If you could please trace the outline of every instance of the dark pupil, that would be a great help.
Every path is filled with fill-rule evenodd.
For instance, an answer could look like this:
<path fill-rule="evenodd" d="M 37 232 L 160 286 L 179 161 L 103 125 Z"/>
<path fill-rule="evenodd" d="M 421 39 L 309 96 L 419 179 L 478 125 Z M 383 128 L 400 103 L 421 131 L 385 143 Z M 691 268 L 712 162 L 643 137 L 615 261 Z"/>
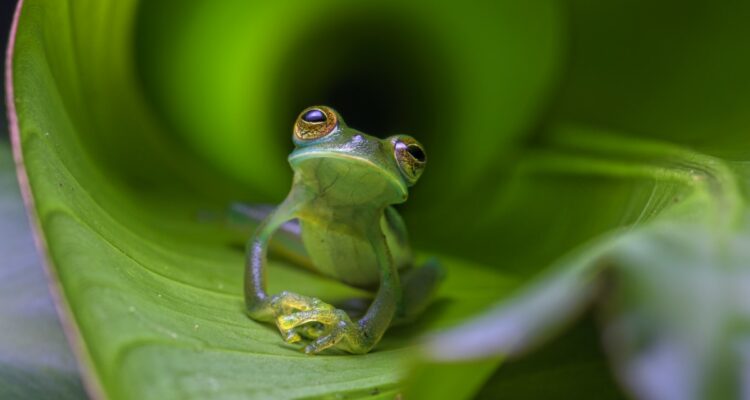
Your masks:
<path fill-rule="evenodd" d="M 423 151 L 419 146 L 414 145 L 410 145 L 407 147 L 407 151 L 417 160 L 423 163 L 425 159 L 425 155 Z"/>
<path fill-rule="evenodd" d="M 303 120 L 310 123 L 317 123 L 324 122 L 326 121 L 326 117 L 324 113 L 320 110 L 316 109 L 314 109 L 305 113 L 302 117 Z"/>

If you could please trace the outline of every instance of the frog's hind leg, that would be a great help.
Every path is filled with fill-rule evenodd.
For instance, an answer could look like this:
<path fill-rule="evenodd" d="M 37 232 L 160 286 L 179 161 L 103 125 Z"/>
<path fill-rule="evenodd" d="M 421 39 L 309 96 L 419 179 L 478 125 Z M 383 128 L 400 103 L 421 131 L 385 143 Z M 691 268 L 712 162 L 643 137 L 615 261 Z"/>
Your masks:
<path fill-rule="evenodd" d="M 440 284 L 445 278 L 445 270 L 436 259 L 431 259 L 419 268 L 411 268 L 404 271 L 400 277 L 403 296 L 393 321 L 391 325 L 398 325 L 410 322 L 418 316 L 425 310 L 432 300 Z"/>
<path fill-rule="evenodd" d="M 445 279 L 445 271 L 439 262 L 435 259 L 431 259 L 419 268 L 407 268 L 400 271 L 400 281 L 403 295 L 391 325 L 398 325 L 410 322 L 421 314 L 430 304 L 440 284 Z M 351 318 L 360 318 L 367 310 L 373 298 L 363 297 L 355 297 L 334 304 L 336 308 L 343 309 Z"/>

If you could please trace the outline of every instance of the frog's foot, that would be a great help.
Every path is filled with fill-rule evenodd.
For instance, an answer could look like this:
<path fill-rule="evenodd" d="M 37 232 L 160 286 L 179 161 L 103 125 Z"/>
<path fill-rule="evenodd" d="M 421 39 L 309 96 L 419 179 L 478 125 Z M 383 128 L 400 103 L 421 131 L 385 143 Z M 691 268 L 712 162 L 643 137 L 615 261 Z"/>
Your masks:
<path fill-rule="evenodd" d="M 300 312 L 315 310 L 334 310 L 334 307 L 326 303 L 319 299 L 285 291 L 274 296 L 269 300 L 268 305 L 269 313 L 273 316 L 265 320 L 271 320 L 281 318 L 285 316 Z M 285 341 L 289 343 L 294 343 L 303 339 L 314 340 L 321 336 L 325 331 L 325 325 L 313 321 L 306 324 L 289 328 L 285 328 L 281 325 L 277 323 L 281 334 Z"/>
<path fill-rule="evenodd" d="M 292 313 L 298 311 L 313 309 L 318 306 L 319 300 L 285 291 L 278 294 L 257 302 L 248 305 L 247 312 L 250 317 L 258 321 L 274 321 L 278 316 Z"/>
<path fill-rule="evenodd" d="M 305 311 L 317 309 L 333 309 L 333 307 L 319 299 L 301 295 L 294 293 L 285 291 L 271 297 L 270 306 L 273 310 L 276 317 L 283 315 L 287 315 L 299 311 Z"/>
<path fill-rule="evenodd" d="M 283 328 L 277 324 L 284 339 L 287 343 L 295 343 L 304 339 L 307 340 L 314 340 L 325 334 L 325 328 L 323 325 L 316 322 L 313 322 L 288 329 Z"/>
<path fill-rule="evenodd" d="M 315 324 L 322 328 L 315 332 L 315 337 L 308 337 L 314 340 L 305 347 L 305 353 L 313 354 L 338 345 L 343 349 L 350 352 L 361 352 L 356 350 L 364 342 L 358 325 L 351 321 L 350 317 L 343 311 L 329 306 L 329 308 L 302 311 L 278 317 L 277 324 L 280 330 L 289 332 Z"/>

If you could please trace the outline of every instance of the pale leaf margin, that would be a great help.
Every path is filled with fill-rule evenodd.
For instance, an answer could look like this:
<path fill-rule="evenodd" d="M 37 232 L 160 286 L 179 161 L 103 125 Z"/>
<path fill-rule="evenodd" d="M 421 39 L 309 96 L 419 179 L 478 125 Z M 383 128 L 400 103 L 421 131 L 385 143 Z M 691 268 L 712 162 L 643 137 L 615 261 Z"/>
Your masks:
<path fill-rule="evenodd" d="M 42 233 L 41 226 L 36 210 L 34 197 L 30 187 L 29 180 L 25 166 L 22 145 L 20 137 L 20 126 L 15 103 L 14 80 L 14 54 L 19 22 L 24 4 L 24 0 L 18 0 L 11 25 L 6 53 L 5 68 L 5 91 L 7 112 L 10 136 L 17 177 L 23 200 L 29 219 L 34 242 L 41 256 L 41 262 L 48 280 L 51 295 L 64 332 L 68 342 L 78 362 L 82 380 L 89 397 L 93 399 L 101 399 L 105 398 L 99 379 L 95 376 L 95 371 L 91 357 L 82 341 L 82 337 L 73 317 L 70 306 L 63 296 L 59 278 L 52 264 L 46 240 Z"/>

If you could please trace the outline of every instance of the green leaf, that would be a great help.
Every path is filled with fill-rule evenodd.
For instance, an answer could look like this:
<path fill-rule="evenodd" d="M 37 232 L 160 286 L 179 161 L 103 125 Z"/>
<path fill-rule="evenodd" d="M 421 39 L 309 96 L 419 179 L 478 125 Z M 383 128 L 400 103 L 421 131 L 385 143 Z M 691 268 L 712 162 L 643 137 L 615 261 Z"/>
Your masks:
<path fill-rule="evenodd" d="M 281 103 L 264 85 L 268 71 L 299 48 L 286 43 L 287 35 L 299 37 L 318 26 L 309 25 L 296 34 L 290 18 L 308 18 L 315 9 L 242 3 L 235 27 L 174 55 L 165 71 L 136 70 L 135 56 L 146 57 L 143 45 L 169 54 L 182 48 L 163 49 L 155 36 L 153 44 L 140 42 L 133 53 L 135 20 L 147 20 L 154 2 L 116 1 L 23 1 L 12 60 L 12 99 L 18 115 L 19 140 L 16 151 L 23 159 L 43 238 L 48 248 L 67 321 L 79 328 L 73 340 L 81 350 L 82 373 L 92 394 L 116 398 L 284 398 L 376 395 L 389 398 L 401 391 L 401 382 L 414 352 L 413 339 L 432 329 L 449 326 L 480 310 L 517 284 L 517 277 L 458 256 L 439 255 L 449 274 L 436 303 L 417 323 L 390 331 L 374 352 L 363 356 L 341 355 L 306 356 L 295 347 L 284 344 L 275 328 L 246 318 L 241 287 L 244 264 L 241 245 L 247 238 L 228 228 L 218 216 L 234 201 L 278 201 L 289 181 L 283 150 L 290 139 L 286 122 L 294 103 Z M 462 23 L 463 37 L 479 37 L 498 28 L 507 35 L 518 32 L 545 51 L 532 53 L 537 62 L 523 83 L 509 77 L 494 83 L 508 90 L 500 99 L 509 106 L 501 135 L 482 135 L 486 154 L 456 172 L 437 162 L 434 176 L 425 180 L 426 192 L 442 190 L 440 168 L 454 181 L 473 175 L 492 161 L 490 149 L 506 149 L 519 128 L 529 123 L 544 95 L 556 61 L 556 8 L 548 5 L 519 6 L 508 3 L 489 11 L 510 21 L 541 12 L 536 34 L 518 25 L 494 25 L 496 21 L 481 13 L 482 24 Z M 482 76 L 496 75 L 493 64 L 509 71 L 525 69 L 522 61 L 508 63 L 502 55 L 526 54 L 527 48 L 515 42 L 501 45 L 479 72 L 469 73 L 475 64 L 447 67 L 440 73 L 468 81 L 457 86 L 482 107 L 503 91 L 490 90 Z M 269 291 L 293 290 L 333 302 L 362 293 L 274 260 L 269 267 Z M 234 3 L 203 2 L 198 6 L 179 2 L 176 12 L 203 11 L 224 16 L 203 15 L 198 22 L 217 30 Z M 235 52 L 222 52 L 246 40 L 254 64 L 221 64 Z M 385 18 L 393 11 L 408 19 L 420 10 L 394 3 L 384 7 L 371 3 Z M 208 66 L 239 69 L 228 73 L 200 71 L 204 81 L 193 81 L 196 56 Z M 429 20 L 437 47 L 462 45 Z M 170 76 L 163 87 L 140 86 L 139 75 L 153 73 Z M 171 112 L 149 107 L 157 93 L 180 107 L 175 119 Z M 446 153 L 450 145 L 428 130 L 423 137 L 435 143 L 436 154 Z M 274 24 L 279 41 L 267 44 L 269 23 L 284 17 L 285 24 Z M 464 8 L 451 5 L 440 9 L 444 20 Z M 441 225 L 439 219 L 412 232 L 417 236 Z M 438 216 L 452 204 L 444 198 L 429 219 Z M 215 44 L 222 57 L 214 62 L 206 52 Z M 225 94 L 243 87 L 258 92 Z M 342 24 L 349 22 L 346 12 L 339 17 Z M 254 110 L 247 122 L 247 110 Z"/>
<path fill-rule="evenodd" d="M 743 165 L 731 165 L 718 159 L 668 145 L 599 134 L 589 137 L 580 130 L 564 130 L 557 133 L 556 147 L 575 149 L 579 154 L 574 158 L 560 161 L 574 169 L 583 165 L 587 174 L 598 173 L 617 179 L 636 177 L 656 182 L 644 210 L 645 218 L 635 223 L 632 229 L 607 235 L 560 260 L 546 276 L 507 302 L 461 326 L 431 337 L 425 346 L 426 357 L 441 363 L 459 363 L 464 366 L 475 360 L 517 355 L 547 340 L 594 303 L 601 309 L 602 336 L 620 380 L 640 399 L 741 398 L 744 383 L 741 373 L 747 361 L 741 346 L 747 335 L 747 306 L 744 297 L 750 226 L 744 195 Z M 565 168 L 561 163 L 554 168 L 559 171 Z"/>
<path fill-rule="evenodd" d="M 576 328 L 553 345 L 493 371 L 505 356 L 540 346 L 564 330 L 593 304 L 601 312 L 606 342 L 620 380 L 638 396 L 656 396 L 642 361 L 663 347 L 642 347 L 641 327 L 629 328 L 628 316 L 647 321 L 648 336 L 680 331 L 685 335 L 664 335 L 668 350 L 698 343 L 679 354 L 697 369 L 665 368 L 665 382 L 679 386 L 684 377 L 717 365 L 716 371 L 679 387 L 691 396 L 735 395 L 727 378 L 738 370 L 726 341 L 711 338 L 743 338 L 732 323 L 702 333 L 676 306 L 722 304 L 716 315 L 740 315 L 741 302 L 730 294 L 741 281 L 723 271 L 739 267 L 744 224 L 747 169 L 726 159 L 747 159 L 743 139 L 748 91 L 733 77 L 747 68 L 742 31 L 743 13 L 722 4 L 708 10 L 678 2 L 656 5 L 644 1 L 603 6 L 584 1 L 500 2 L 470 8 L 461 2 L 331 1 L 308 3 L 228 1 L 24 1 L 12 61 L 12 105 L 16 107 L 20 130 L 15 154 L 23 157 L 33 199 L 67 320 L 79 330 L 71 339 L 81 350 L 84 378 L 93 393 L 115 398 L 257 397 L 262 398 L 398 397 L 418 348 L 413 342 L 421 335 L 454 326 L 514 291 L 521 296 L 465 326 L 431 338 L 427 358 L 444 361 L 415 369 L 410 395 L 447 398 L 589 394 L 596 399 L 620 397 L 591 329 Z M 226 227 L 220 217 L 232 201 L 279 202 L 288 186 L 289 122 L 302 107 L 323 102 L 339 108 L 352 126 L 384 137 L 394 128 L 419 137 L 430 153 L 430 166 L 402 210 L 421 256 L 438 255 L 450 273 L 436 303 L 416 324 L 390 330 L 376 351 L 364 356 L 334 355 L 307 357 L 283 343 L 272 327 L 250 321 L 242 311 L 243 235 Z M 292 290 L 334 301 L 363 294 L 274 260 L 269 271 L 271 291 Z M 698 50 L 691 56 L 688 43 L 675 47 L 688 67 L 675 69 L 670 45 L 689 34 Z M 684 297 L 685 291 L 657 290 L 673 282 L 712 295 Z M 675 263 L 695 263 L 684 276 Z M 631 20 L 644 28 L 633 34 Z M 690 151 L 665 142 L 694 146 Z M 590 125 L 612 129 L 580 129 Z"/>
<path fill-rule="evenodd" d="M 630 168 L 645 169 L 674 164 L 674 159 L 693 153 L 682 167 L 694 166 L 697 181 L 720 182 L 711 189 L 698 190 L 654 176 L 642 180 L 613 169 L 605 175 L 590 173 L 589 184 L 577 186 L 584 212 L 558 200 L 566 191 L 540 192 L 539 197 L 558 214 L 573 214 L 581 229 L 598 222 L 606 211 L 633 209 L 636 218 L 623 218 L 618 226 L 640 225 L 617 252 L 610 252 L 604 260 L 612 260 L 605 284 L 597 307 L 602 333 L 620 380 L 636 398 L 741 398 L 744 352 L 733 343 L 743 342 L 741 301 L 734 297 L 731 281 L 740 281 L 741 272 L 726 272 L 740 267 L 740 253 L 746 230 L 747 167 L 748 149 L 744 144 L 748 123 L 747 106 L 750 102 L 746 73 L 750 59 L 743 49 L 750 32 L 746 23 L 750 7 L 730 2 L 711 3 L 671 1 L 596 2 L 573 0 L 568 3 L 569 46 L 566 73 L 544 125 L 555 126 L 560 123 L 601 128 L 568 130 L 561 142 L 559 129 L 545 129 L 538 133 L 532 148 L 541 143 L 557 151 L 579 135 L 578 141 L 630 150 Z M 529 356 L 537 370 L 529 370 L 527 358 L 505 364 L 487 383 L 479 395 L 488 398 L 568 398 L 594 392 L 593 398 L 616 398 L 589 390 L 608 365 L 600 361 L 567 376 L 553 371 L 554 378 L 529 378 L 527 386 L 511 385 L 541 370 L 554 371 L 556 365 L 575 365 L 576 354 L 598 343 L 565 340 L 573 350 L 568 359 L 554 358 L 555 346 L 544 345 Z M 625 156 L 614 151 L 594 151 L 595 163 L 579 162 L 579 170 L 592 172 Z M 527 339 L 531 342 L 557 335 L 575 315 L 548 319 L 549 324 Z M 557 276 L 551 272 L 508 302 L 508 306 L 529 298 L 546 294 L 541 281 L 555 282 Z M 643 141 L 654 140 L 687 146 L 693 150 L 678 149 L 674 154 L 644 150 Z M 548 235 L 561 231 L 576 236 L 575 229 L 564 228 L 556 221 L 569 219 L 551 217 L 549 226 L 534 230 L 544 243 Z M 493 316 L 507 324 L 514 311 L 504 308 Z M 610 183 L 612 197 L 599 194 L 602 178 Z M 443 380 L 443 393 L 464 379 L 458 375 L 455 381 Z M 634 192 L 616 192 L 626 181 L 633 181 Z M 558 263 L 560 279 L 571 279 L 565 265 Z M 726 325 L 713 325 L 709 315 L 732 321 Z M 541 319 L 561 309 L 549 308 L 536 315 Z M 601 130 L 619 131 L 621 137 L 614 140 Z M 471 363 L 463 359 L 460 370 L 469 372 Z M 522 241 L 536 247 L 538 239 L 524 237 Z M 520 206 L 509 211 L 530 218 Z M 568 246 L 568 255 L 585 248 Z M 600 266 L 590 264 L 582 268 L 596 271 Z M 651 220 L 659 226 L 641 225 Z M 682 205 L 688 197 L 693 206 Z M 577 299 L 575 291 L 567 298 Z M 525 314 L 525 320 L 538 320 Z M 703 310 L 699 317 L 692 310 Z"/>
<path fill-rule="evenodd" d="M 0 140 L 0 243 L 2 258 L 0 265 L 0 321 L 4 321 L 0 330 L 0 398 L 27 399 L 49 398 L 76 399 L 85 397 L 73 356 L 66 342 L 53 305 L 28 224 L 28 220 L 17 184 L 12 157 L 7 142 Z"/>

